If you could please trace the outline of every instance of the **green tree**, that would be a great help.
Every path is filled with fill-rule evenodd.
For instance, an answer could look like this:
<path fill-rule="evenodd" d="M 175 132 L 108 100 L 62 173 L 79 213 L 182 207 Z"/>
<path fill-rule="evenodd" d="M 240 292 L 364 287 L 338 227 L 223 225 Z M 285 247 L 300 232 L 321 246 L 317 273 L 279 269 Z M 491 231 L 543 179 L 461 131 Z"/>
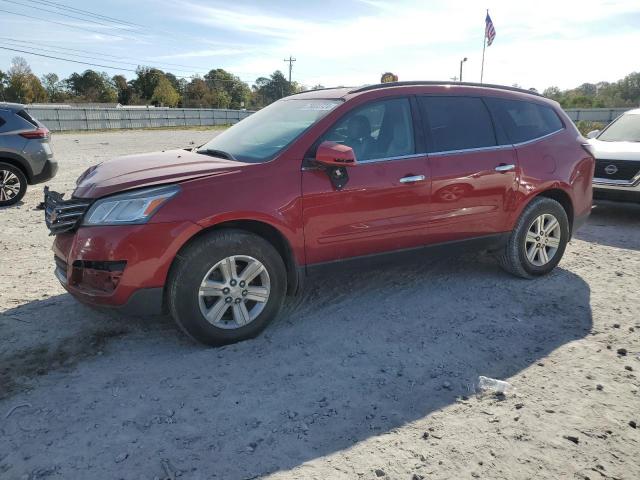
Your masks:
<path fill-rule="evenodd" d="M 163 106 L 175 107 L 180 100 L 180 95 L 173 86 L 171 82 L 164 76 L 159 77 L 156 88 L 154 90 L 151 100 L 158 105 Z"/>
<path fill-rule="evenodd" d="M 11 67 L 8 72 L 7 79 L 7 85 L 5 94 L 8 100 L 23 103 L 43 102 L 47 100 L 47 93 L 37 76 L 34 75 L 25 59 L 21 57 L 15 57 L 12 61 Z"/>
<path fill-rule="evenodd" d="M 8 75 L 2 71 L 0 69 L 0 100 L 6 100 L 5 97 L 5 93 L 6 89 L 8 86 Z"/>
<path fill-rule="evenodd" d="M 226 108 L 239 109 L 244 107 L 249 104 L 251 97 L 251 90 L 247 84 L 234 75 L 222 69 L 218 68 L 210 71 L 206 74 L 204 78 L 208 86 L 213 93 L 217 100 L 219 108 Z"/>
<path fill-rule="evenodd" d="M 151 67 L 141 66 L 136 69 L 137 77 L 130 82 L 130 84 L 139 97 L 147 101 L 151 100 L 160 78 L 165 76 L 164 71 Z"/>
<path fill-rule="evenodd" d="M 111 82 L 114 86 L 117 92 L 117 102 L 123 105 L 127 105 L 132 104 L 135 92 L 132 86 L 128 84 L 126 78 L 122 75 L 116 75 L 112 77 Z"/>
<path fill-rule="evenodd" d="M 50 102 L 58 102 L 64 100 L 65 96 L 64 85 L 59 79 L 58 75 L 54 73 L 50 73 L 42 76 L 41 78 L 41 82 L 43 86 L 47 93 Z"/>
<path fill-rule="evenodd" d="M 263 77 L 256 79 L 253 89 L 257 107 L 265 106 L 281 98 L 295 93 L 299 90 L 299 86 L 294 81 L 290 84 L 281 71 L 277 70 L 269 78 Z"/>
<path fill-rule="evenodd" d="M 67 87 L 79 100 L 91 102 L 116 103 L 118 97 L 118 93 L 109 76 L 105 72 L 100 73 L 89 69 L 81 74 L 75 73 L 71 74 L 68 78 L 64 80 Z"/>

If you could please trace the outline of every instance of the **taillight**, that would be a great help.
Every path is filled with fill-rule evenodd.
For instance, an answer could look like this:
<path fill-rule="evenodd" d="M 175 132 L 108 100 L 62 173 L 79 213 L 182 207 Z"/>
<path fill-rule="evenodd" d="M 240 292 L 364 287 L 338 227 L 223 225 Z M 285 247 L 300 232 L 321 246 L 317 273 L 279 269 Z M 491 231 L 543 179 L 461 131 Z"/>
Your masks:
<path fill-rule="evenodd" d="M 20 137 L 21 136 L 28 139 L 45 139 L 49 137 L 50 133 L 48 129 L 43 127 L 41 127 L 35 130 L 20 133 Z"/>

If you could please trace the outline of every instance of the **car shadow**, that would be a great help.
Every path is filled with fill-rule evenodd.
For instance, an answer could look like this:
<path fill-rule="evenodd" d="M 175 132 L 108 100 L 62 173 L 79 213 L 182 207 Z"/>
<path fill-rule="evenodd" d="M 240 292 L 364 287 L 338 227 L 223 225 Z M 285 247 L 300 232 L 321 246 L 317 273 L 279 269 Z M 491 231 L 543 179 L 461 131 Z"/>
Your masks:
<path fill-rule="evenodd" d="M 56 452 L 82 452 L 82 463 L 92 464 L 94 477 L 164 475 L 159 458 L 167 461 L 187 478 L 254 478 L 281 470 L 288 470 L 313 459 L 347 449 L 360 442 L 414 422 L 473 393 L 478 374 L 507 380 L 556 349 L 587 335 L 592 327 L 589 286 L 577 275 L 561 268 L 544 278 L 528 281 L 507 276 L 489 256 L 468 255 L 454 259 L 422 259 L 384 268 L 348 269 L 310 280 L 301 295 L 287 304 L 284 314 L 256 339 L 212 350 L 191 343 L 166 322 L 119 317 L 116 325 L 129 325 L 127 332 L 101 347 L 106 354 L 76 364 L 71 377 L 53 373 L 40 380 L 27 399 L 42 412 L 54 407 L 58 413 L 40 421 L 36 410 L 14 413 L 27 433 L 7 422 L 3 428 L 12 439 L 13 450 L 4 447 L 10 475 L 24 473 L 46 461 Z M 78 306 L 75 322 L 95 321 L 87 307 Z M 72 464 L 61 459 L 56 472 L 73 476 Z M 23 306 L 7 311 L 5 315 L 27 318 Z M 130 460 L 121 464 L 112 460 L 130 451 Z M 50 308 L 68 309 L 66 299 Z M 103 317 L 97 323 L 111 322 Z"/>
<path fill-rule="evenodd" d="M 12 208 L 24 206 L 24 202 L 21 200 L 16 203 L 11 205 L 5 206 L 0 206 L 0 211 L 8 210 Z"/>
<path fill-rule="evenodd" d="M 640 204 L 603 201 L 595 201 L 588 221 L 581 229 L 577 231 L 575 237 L 581 240 L 602 245 L 625 249 L 640 250 Z M 616 230 L 615 238 L 611 236 L 611 229 L 612 225 Z"/>

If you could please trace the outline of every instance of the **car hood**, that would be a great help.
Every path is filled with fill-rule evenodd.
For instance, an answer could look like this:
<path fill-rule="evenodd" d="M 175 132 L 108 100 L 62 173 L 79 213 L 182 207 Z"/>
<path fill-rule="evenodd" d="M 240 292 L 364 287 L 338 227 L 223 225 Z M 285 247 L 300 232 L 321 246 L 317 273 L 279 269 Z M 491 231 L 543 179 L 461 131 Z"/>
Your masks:
<path fill-rule="evenodd" d="M 118 157 L 99 164 L 88 169 L 78 178 L 76 188 L 72 196 L 79 198 L 97 198 L 130 189 L 163 184 L 180 182 L 206 176 L 222 175 L 234 172 L 246 164 L 199 154 L 185 150 L 172 150 L 166 151 Z"/>
<path fill-rule="evenodd" d="M 623 141 L 619 142 L 607 142 L 594 139 L 588 141 L 593 146 L 596 159 L 621 160 L 635 160 L 640 161 L 640 142 L 627 142 Z"/>

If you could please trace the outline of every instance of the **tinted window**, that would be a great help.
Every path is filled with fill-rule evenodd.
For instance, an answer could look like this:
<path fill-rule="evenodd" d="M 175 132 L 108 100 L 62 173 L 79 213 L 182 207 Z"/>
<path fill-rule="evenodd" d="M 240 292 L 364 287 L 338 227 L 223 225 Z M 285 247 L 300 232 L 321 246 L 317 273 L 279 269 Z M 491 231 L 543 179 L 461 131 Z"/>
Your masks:
<path fill-rule="evenodd" d="M 26 112 L 26 110 L 21 110 L 15 113 L 17 115 L 24 119 L 31 124 L 36 127 L 38 127 L 38 125 L 37 121 Z"/>
<path fill-rule="evenodd" d="M 387 158 L 415 154 L 414 137 L 410 104 L 407 98 L 400 98 L 373 102 L 348 113 L 343 117 L 322 137 L 320 141 L 332 141 L 350 146 L 354 151 L 357 161 Z"/>
<path fill-rule="evenodd" d="M 429 143 L 429 151 L 436 152 L 495 146 L 497 144 L 492 122 L 488 111 L 480 98 L 464 97 L 444 97 L 426 96 L 419 99 L 427 120 L 427 136 Z"/>
<path fill-rule="evenodd" d="M 521 101 L 492 98 L 488 98 L 487 101 L 491 107 L 494 114 L 503 128 L 510 142 L 515 143 L 523 142 L 537 138 L 564 128 L 562 122 L 553 109 L 547 106 Z"/>

